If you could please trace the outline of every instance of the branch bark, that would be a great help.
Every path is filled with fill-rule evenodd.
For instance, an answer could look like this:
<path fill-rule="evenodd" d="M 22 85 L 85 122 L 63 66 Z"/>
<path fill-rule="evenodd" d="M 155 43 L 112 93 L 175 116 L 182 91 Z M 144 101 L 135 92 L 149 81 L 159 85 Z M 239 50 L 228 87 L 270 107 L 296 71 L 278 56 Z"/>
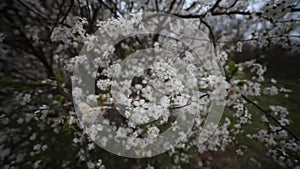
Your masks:
<path fill-rule="evenodd" d="M 247 101 L 247 102 L 251 104 L 258 109 L 265 115 L 271 119 L 278 125 L 283 129 L 287 131 L 296 141 L 300 142 L 300 140 L 296 134 L 291 130 L 285 126 L 281 125 L 279 121 L 266 110 L 264 109 L 260 106 L 248 98 L 244 95 L 242 95 L 242 98 Z"/>

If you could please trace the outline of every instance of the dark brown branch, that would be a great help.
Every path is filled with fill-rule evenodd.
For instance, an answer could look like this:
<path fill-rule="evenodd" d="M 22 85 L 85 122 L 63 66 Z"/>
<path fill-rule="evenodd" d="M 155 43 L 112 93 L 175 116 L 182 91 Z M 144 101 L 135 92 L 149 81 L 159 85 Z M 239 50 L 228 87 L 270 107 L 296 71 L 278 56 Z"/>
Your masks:
<path fill-rule="evenodd" d="M 231 6 L 228 7 L 231 8 L 235 6 L 237 4 L 238 0 L 235 0 L 234 4 L 233 2 Z"/>
<path fill-rule="evenodd" d="M 159 1 L 155 0 L 155 4 L 156 12 L 158 12 L 159 11 L 158 2 Z"/>
<path fill-rule="evenodd" d="M 119 12 L 122 17 L 124 15 L 119 9 L 117 6 L 117 3 L 113 2 L 113 0 L 109 0 L 109 2 L 113 5 L 114 9 L 112 10 L 114 10 L 114 14 L 116 18 L 118 16 L 117 12 Z"/>
<path fill-rule="evenodd" d="M 45 67 L 48 77 L 50 77 L 54 74 L 53 71 L 52 67 L 48 62 L 46 58 L 41 50 L 37 50 L 40 48 L 35 48 L 35 47 L 32 42 L 32 40 L 28 38 L 20 27 L 19 28 L 13 19 L 12 19 L 10 15 L 4 15 L 5 18 L 13 24 L 11 25 L 20 31 L 21 38 L 22 36 L 28 43 L 27 42 L 28 48 L 32 51 L 29 53 L 32 53 L 35 57 L 41 61 L 41 62 Z M 23 50 L 26 51 L 28 50 Z M 16 10 L 15 12 L 17 12 Z"/>
<path fill-rule="evenodd" d="M 71 3 L 66 13 L 60 23 L 63 24 L 66 18 L 69 14 L 74 4 L 74 0 L 71 0 Z"/>
<path fill-rule="evenodd" d="M 300 8 L 293 8 L 292 7 L 291 12 L 300 12 Z"/>
<path fill-rule="evenodd" d="M 253 14 L 258 15 L 256 16 L 260 16 L 263 14 L 258 12 L 257 13 L 253 13 L 246 11 L 232 11 L 230 12 L 212 12 L 211 14 L 212 16 L 225 15 L 248 15 L 246 16 Z M 195 15 L 191 14 L 189 15 L 173 14 L 173 15 L 183 18 L 191 19 L 194 18 L 202 18 L 207 14 L 205 13 L 206 14 Z"/>
<path fill-rule="evenodd" d="M 217 12 L 211 11 L 211 15 L 213 16 L 226 15 L 244 15 L 246 16 L 255 15 L 260 17 L 264 14 L 261 12 L 256 12 L 242 11 L 238 11 L 222 12 Z M 206 13 L 204 14 L 196 15 L 190 14 L 188 15 L 174 14 L 173 15 L 183 18 L 191 19 L 194 18 L 203 18 L 206 14 Z M 300 10 L 300 8 L 293 8 L 292 7 L 291 12 L 299 12 Z M 266 17 L 265 19 L 267 19 Z"/>
<path fill-rule="evenodd" d="M 298 141 L 300 142 L 300 140 L 296 134 L 288 128 L 285 126 L 281 125 L 279 121 L 267 111 L 257 104 L 248 98 L 244 95 L 242 95 L 242 98 L 246 100 L 246 101 L 254 106 L 258 109 L 265 115 L 271 119 L 278 125 L 285 130 Z"/>
<path fill-rule="evenodd" d="M 176 0 L 173 0 L 169 8 L 168 13 L 170 13 L 173 9 L 176 2 Z"/>
<path fill-rule="evenodd" d="M 57 25 L 59 21 L 59 19 L 61 15 L 63 10 L 62 9 L 65 3 L 65 0 L 63 0 L 62 4 L 59 6 L 59 11 L 56 18 L 55 22 L 52 27 L 49 33 L 48 37 L 50 38 L 52 33 Z"/>
<path fill-rule="evenodd" d="M 88 1 L 89 0 L 86 0 L 86 5 L 87 3 L 86 7 L 87 11 L 87 19 L 90 23 L 91 21 L 91 14 L 90 5 Z"/>
<path fill-rule="evenodd" d="M 217 0 L 215 4 L 213 6 L 209 11 L 213 13 L 213 11 L 217 8 L 219 4 L 222 0 Z"/>
<path fill-rule="evenodd" d="M 216 43 L 217 43 L 212 29 L 210 25 L 205 21 L 203 19 L 201 20 L 203 24 L 207 27 L 209 31 L 210 37 L 212 41 L 214 48 L 216 48 Z"/>
<path fill-rule="evenodd" d="M 34 9 L 28 5 L 24 2 L 22 1 L 24 0 L 18 0 L 21 4 L 34 13 L 39 16 L 43 18 L 44 19 L 49 20 L 49 18 L 39 10 L 35 8 L 36 9 Z"/>
<path fill-rule="evenodd" d="M 188 11 L 192 9 L 197 5 L 199 4 L 197 2 L 193 2 L 187 9 L 184 10 L 187 11 Z"/>
<path fill-rule="evenodd" d="M 169 109 L 178 109 L 186 107 L 192 104 L 191 103 L 191 102 L 188 103 L 182 106 L 171 106 L 167 108 Z M 210 95 L 206 94 L 205 94 L 199 97 L 199 99 L 201 99 Z"/>

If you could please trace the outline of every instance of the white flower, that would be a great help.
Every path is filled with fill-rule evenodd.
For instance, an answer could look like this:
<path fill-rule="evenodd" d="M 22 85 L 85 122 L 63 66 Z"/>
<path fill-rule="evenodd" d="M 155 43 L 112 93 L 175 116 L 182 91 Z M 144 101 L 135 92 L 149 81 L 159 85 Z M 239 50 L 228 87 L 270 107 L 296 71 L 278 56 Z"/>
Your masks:
<path fill-rule="evenodd" d="M 133 102 L 133 106 L 134 105 L 137 107 L 144 107 L 145 103 L 145 100 L 143 99 L 136 101 Z"/>
<path fill-rule="evenodd" d="M 157 127 L 152 127 L 150 128 L 149 128 L 147 132 L 147 136 L 150 138 L 156 138 L 158 135 L 160 131 Z"/>
<path fill-rule="evenodd" d="M 279 91 L 278 93 L 278 88 L 274 86 L 270 86 L 272 87 L 268 87 L 264 88 L 263 93 L 266 95 L 275 96 L 273 95 L 278 95 Z"/>
<path fill-rule="evenodd" d="M 154 167 L 149 164 L 146 165 L 148 166 L 144 169 L 156 169 Z"/>
<path fill-rule="evenodd" d="M 149 116 L 146 114 L 146 110 L 142 108 L 136 109 L 136 108 L 132 111 L 135 111 L 131 114 L 130 119 L 131 121 L 137 124 L 141 124 L 148 123 L 150 120 Z"/>
<path fill-rule="evenodd" d="M 275 79 L 271 78 L 270 82 L 274 84 L 278 83 L 277 82 Z"/>
<path fill-rule="evenodd" d="M 186 97 L 182 96 L 176 96 L 173 101 L 173 104 L 177 106 L 183 106 L 187 105 L 188 101 L 188 99 Z"/>
<path fill-rule="evenodd" d="M 97 87 L 101 90 L 107 90 L 108 88 L 112 83 L 109 79 L 99 79 L 97 82 Z"/>
<path fill-rule="evenodd" d="M 160 101 L 160 105 L 164 108 L 165 108 L 169 107 L 170 103 L 170 101 L 168 97 L 164 96 L 163 96 Z"/>
<path fill-rule="evenodd" d="M 154 105 L 150 106 L 148 110 L 149 116 L 154 118 L 155 120 L 159 119 L 162 115 L 164 111 L 162 107 L 163 106 L 157 105 Z"/>
<path fill-rule="evenodd" d="M 210 75 L 209 76 L 201 79 L 200 80 L 199 82 L 200 88 L 205 89 L 210 89 L 208 92 L 209 96 L 210 94 L 210 99 L 213 100 L 217 101 L 217 104 L 225 104 L 225 98 L 227 95 L 227 89 L 231 88 L 230 87 L 230 84 L 224 79 L 226 78 L 222 76 Z"/>
<path fill-rule="evenodd" d="M 31 101 L 31 95 L 29 94 L 25 94 L 20 102 L 21 105 L 25 105 Z"/>
<path fill-rule="evenodd" d="M 282 118 L 279 120 L 277 121 L 281 124 L 279 125 L 285 126 L 289 124 L 290 123 L 288 119 L 284 118 Z"/>
<path fill-rule="evenodd" d="M 238 52 L 242 52 L 243 43 L 242 42 L 238 42 L 236 46 L 236 51 Z"/>
<path fill-rule="evenodd" d="M 112 77 L 118 77 L 121 72 L 121 65 L 118 63 L 114 63 L 116 64 L 113 64 L 110 66 L 109 67 L 106 71 L 107 76 Z M 113 52 L 114 50 L 115 49 L 110 49 L 110 52 Z"/>
<path fill-rule="evenodd" d="M 4 32 L 3 34 L 1 31 L 0 36 L 0 43 L 2 43 L 5 38 Z"/>
<path fill-rule="evenodd" d="M 237 155 L 241 156 L 245 154 L 244 153 L 241 149 L 237 149 L 236 151 Z"/>
<path fill-rule="evenodd" d="M 57 28 L 56 26 L 53 30 L 50 39 L 51 37 L 51 41 L 55 42 L 56 41 L 62 41 L 66 43 L 67 43 L 72 36 L 71 31 L 71 29 L 66 27 L 58 26 Z"/>

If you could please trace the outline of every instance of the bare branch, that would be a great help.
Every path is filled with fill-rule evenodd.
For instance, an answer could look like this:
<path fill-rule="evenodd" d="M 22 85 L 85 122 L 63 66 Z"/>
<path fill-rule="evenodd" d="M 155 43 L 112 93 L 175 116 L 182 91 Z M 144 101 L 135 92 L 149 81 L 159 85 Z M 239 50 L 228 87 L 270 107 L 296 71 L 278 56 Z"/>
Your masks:
<path fill-rule="evenodd" d="M 300 12 L 300 8 L 293 8 L 292 7 L 291 12 Z"/>
<path fill-rule="evenodd" d="M 215 4 L 213 6 L 209 11 L 212 12 L 217 8 L 219 4 L 222 0 L 217 0 Z"/>
<path fill-rule="evenodd" d="M 28 5 L 22 0 L 18 0 L 21 4 L 34 13 L 39 16 L 47 20 L 49 20 L 49 19 L 44 13 L 37 9 L 36 8 L 34 9 Z"/>
<path fill-rule="evenodd" d="M 216 43 L 217 43 L 212 29 L 210 25 L 205 21 L 202 19 L 201 18 L 202 23 L 207 27 L 209 31 L 210 37 L 214 46 L 215 49 L 216 47 Z"/>

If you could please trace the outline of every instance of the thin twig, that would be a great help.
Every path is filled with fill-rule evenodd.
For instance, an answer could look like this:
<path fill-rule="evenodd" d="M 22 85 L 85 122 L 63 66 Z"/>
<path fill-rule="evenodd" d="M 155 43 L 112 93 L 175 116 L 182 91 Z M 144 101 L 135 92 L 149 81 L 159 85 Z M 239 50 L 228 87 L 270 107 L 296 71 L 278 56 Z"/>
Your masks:
<path fill-rule="evenodd" d="M 296 134 L 288 128 L 285 126 L 281 125 L 279 121 L 267 111 L 257 104 L 248 98 L 244 95 L 242 95 L 242 98 L 246 100 L 246 101 L 254 106 L 258 109 L 265 115 L 270 118 L 277 124 L 282 128 L 285 130 L 291 135 L 298 141 L 300 142 L 300 140 Z"/>
<path fill-rule="evenodd" d="M 71 3 L 66 13 L 63 18 L 60 22 L 62 25 L 69 14 L 74 4 L 74 0 L 71 0 Z"/>
<path fill-rule="evenodd" d="M 47 20 L 49 20 L 49 19 L 44 13 L 39 10 L 35 8 L 34 9 L 31 7 L 26 3 L 22 0 L 18 0 L 21 4 L 34 13 L 39 16 Z"/>
<path fill-rule="evenodd" d="M 202 19 L 201 18 L 202 23 L 208 28 L 211 39 L 213 44 L 214 48 L 216 48 L 216 43 L 217 43 L 212 29 L 210 25 L 205 21 Z"/>
<path fill-rule="evenodd" d="M 209 11 L 212 12 L 217 8 L 219 4 L 222 0 L 217 0 L 215 4 L 213 6 Z"/>
<path fill-rule="evenodd" d="M 192 104 L 191 103 L 191 102 L 188 103 L 182 106 L 171 106 L 167 108 L 169 109 L 178 109 L 186 107 Z M 199 99 L 201 99 L 207 96 L 210 96 L 207 94 L 205 94 L 199 97 Z"/>

